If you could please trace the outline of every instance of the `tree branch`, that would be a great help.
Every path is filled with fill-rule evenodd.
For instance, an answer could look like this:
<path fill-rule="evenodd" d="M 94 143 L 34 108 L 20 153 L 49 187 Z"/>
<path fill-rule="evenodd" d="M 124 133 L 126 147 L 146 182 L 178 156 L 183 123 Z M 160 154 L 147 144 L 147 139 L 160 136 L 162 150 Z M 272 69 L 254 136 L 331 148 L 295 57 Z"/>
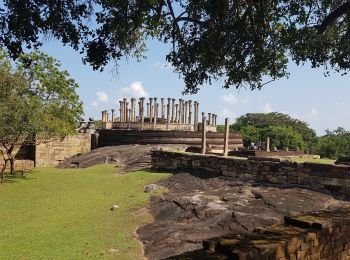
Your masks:
<path fill-rule="evenodd" d="M 321 24 L 316 26 L 318 33 L 321 34 L 325 32 L 328 26 L 335 22 L 338 18 L 347 13 L 350 12 L 350 1 L 344 3 L 337 8 L 327 16 L 326 17 Z"/>
<path fill-rule="evenodd" d="M 201 21 L 194 18 L 188 17 L 177 17 L 174 22 L 185 21 L 190 22 L 201 25 L 206 25 L 207 23 L 208 22 Z"/>

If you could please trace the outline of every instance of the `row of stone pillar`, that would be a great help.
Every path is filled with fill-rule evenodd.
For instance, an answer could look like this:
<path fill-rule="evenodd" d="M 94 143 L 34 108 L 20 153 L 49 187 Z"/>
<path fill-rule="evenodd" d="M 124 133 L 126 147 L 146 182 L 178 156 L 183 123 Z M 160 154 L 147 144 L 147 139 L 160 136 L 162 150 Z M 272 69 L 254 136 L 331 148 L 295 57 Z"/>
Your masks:
<path fill-rule="evenodd" d="M 180 98 L 178 104 L 176 104 L 176 99 L 167 98 L 167 105 L 165 99 L 161 98 L 159 103 L 157 98 L 149 98 L 149 102 L 146 105 L 146 116 L 144 112 L 145 106 L 145 98 L 140 98 L 138 103 L 139 107 L 139 117 L 136 116 L 136 99 L 132 98 L 130 104 L 130 109 L 129 107 L 129 103 L 126 98 L 119 101 L 120 105 L 119 114 L 120 112 L 120 122 L 144 122 L 144 117 L 148 118 L 150 123 L 154 123 L 155 124 L 160 121 L 162 123 L 195 124 L 195 130 L 198 126 L 199 104 L 196 100 L 192 104 L 192 100 L 186 101 Z M 160 111 L 160 117 L 158 116 Z"/>
<path fill-rule="evenodd" d="M 137 103 L 135 98 L 131 98 L 129 103 L 126 97 L 119 101 L 120 106 L 119 111 L 119 122 L 140 122 L 143 126 L 146 117 L 154 126 L 159 122 L 168 124 L 172 123 L 176 123 L 180 125 L 185 124 L 193 124 L 196 131 L 198 129 L 199 103 L 191 100 L 187 101 L 180 99 L 176 104 L 176 99 L 168 98 L 167 99 L 161 98 L 159 103 L 157 97 L 149 98 L 149 102 L 145 103 L 146 98 L 142 97 Z M 112 108 L 112 117 L 110 121 L 108 110 L 102 111 L 102 122 L 115 122 L 115 110 Z M 216 126 L 217 120 L 217 115 L 208 112 L 208 126 Z M 136 104 L 138 104 L 138 112 L 136 109 Z M 204 113 L 202 113 L 202 117 L 204 117 Z"/>
<path fill-rule="evenodd" d="M 208 121 L 206 121 L 208 126 L 216 126 L 217 124 L 217 115 L 212 113 L 208 113 L 208 119 L 205 119 Z M 202 114 L 202 121 L 205 116 L 205 114 L 203 111 Z"/>

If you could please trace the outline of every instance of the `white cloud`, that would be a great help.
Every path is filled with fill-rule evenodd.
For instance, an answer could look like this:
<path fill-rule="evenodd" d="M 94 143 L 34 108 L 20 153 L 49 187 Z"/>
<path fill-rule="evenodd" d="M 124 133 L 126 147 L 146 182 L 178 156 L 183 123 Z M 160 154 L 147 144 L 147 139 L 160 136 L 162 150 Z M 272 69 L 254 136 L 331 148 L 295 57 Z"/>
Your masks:
<path fill-rule="evenodd" d="M 265 105 L 264 103 L 263 109 L 263 113 L 271 113 L 272 111 L 272 107 L 270 103 L 266 103 Z"/>
<path fill-rule="evenodd" d="M 97 107 L 98 106 L 98 102 L 99 101 L 96 100 L 92 101 L 91 105 L 94 107 Z"/>
<path fill-rule="evenodd" d="M 96 92 L 97 97 L 99 102 L 108 102 L 108 96 L 105 92 L 101 91 L 97 91 L 99 92 Z"/>
<path fill-rule="evenodd" d="M 318 112 L 315 108 L 311 108 L 311 110 L 309 114 L 308 112 L 308 117 L 311 118 L 317 118 L 319 113 Z"/>
<path fill-rule="evenodd" d="M 227 117 L 231 119 L 235 118 L 236 117 L 234 113 L 227 108 L 224 108 L 222 112 L 222 116 L 225 118 L 227 118 Z"/>
<path fill-rule="evenodd" d="M 232 94 L 225 94 L 222 98 L 223 101 L 228 104 L 233 105 L 238 103 L 238 99 L 231 93 Z"/>
<path fill-rule="evenodd" d="M 138 81 L 132 81 L 129 86 L 121 89 L 121 94 L 126 97 L 132 97 L 136 98 L 145 97 L 149 96 L 142 85 L 142 83 Z"/>

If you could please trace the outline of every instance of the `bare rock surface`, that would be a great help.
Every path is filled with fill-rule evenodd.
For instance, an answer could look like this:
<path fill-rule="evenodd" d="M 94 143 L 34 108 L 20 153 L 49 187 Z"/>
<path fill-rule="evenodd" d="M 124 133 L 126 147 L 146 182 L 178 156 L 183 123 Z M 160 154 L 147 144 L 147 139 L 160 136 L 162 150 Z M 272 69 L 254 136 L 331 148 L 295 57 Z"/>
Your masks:
<path fill-rule="evenodd" d="M 335 209 L 350 204 L 349 202 L 336 200 L 331 196 L 318 192 L 296 188 L 263 187 L 252 183 L 242 183 L 225 177 L 202 174 L 192 174 L 183 172 L 176 174 L 165 180 L 161 181 L 159 185 L 169 188 L 169 192 L 160 197 L 153 197 L 151 201 L 150 210 L 155 219 L 154 222 L 139 228 L 137 232 L 140 240 L 144 243 L 145 256 L 151 259 L 161 259 L 202 248 L 202 241 L 207 239 L 230 234 L 242 234 L 251 233 L 256 227 L 262 227 L 283 222 L 284 216 L 291 216 L 303 213 L 315 212 L 326 209 Z"/>
<path fill-rule="evenodd" d="M 172 148 L 176 149 L 185 150 L 187 146 L 179 145 L 173 145 L 169 144 L 165 145 L 136 145 L 128 145 L 110 146 L 98 148 L 91 151 L 85 154 L 80 155 L 69 158 L 61 162 L 59 166 L 61 168 L 85 168 L 104 163 L 110 163 L 118 165 L 121 172 L 129 172 L 137 170 L 144 168 L 150 167 L 151 161 L 151 155 L 150 151 L 154 149 L 165 149 Z"/>

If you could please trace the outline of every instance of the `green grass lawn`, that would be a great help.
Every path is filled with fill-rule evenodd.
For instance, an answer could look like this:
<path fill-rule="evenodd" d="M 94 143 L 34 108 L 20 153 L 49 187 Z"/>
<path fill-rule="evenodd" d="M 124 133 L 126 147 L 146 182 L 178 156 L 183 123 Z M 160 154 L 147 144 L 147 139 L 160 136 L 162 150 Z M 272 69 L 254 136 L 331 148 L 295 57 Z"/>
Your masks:
<path fill-rule="evenodd" d="M 334 164 L 335 160 L 329 159 L 317 159 L 305 158 L 295 157 L 291 159 L 293 161 L 298 163 L 309 162 L 317 163 L 328 164 Z"/>
<path fill-rule="evenodd" d="M 65 169 L 43 168 L 35 170 L 23 177 L 8 178 L 6 183 L 0 186 L 0 259 L 84 259 L 88 258 L 117 259 L 143 259 L 142 248 L 138 241 L 134 238 L 136 228 L 153 220 L 149 213 L 136 212 L 148 203 L 150 195 L 143 192 L 144 185 L 156 181 L 169 175 L 164 173 L 153 173 L 142 171 L 120 175 L 115 175 L 116 169 L 111 165 L 100 165 L 86 169 Z M 113 204 L 118 204 L 119 210 L 110 210 Z"/>

